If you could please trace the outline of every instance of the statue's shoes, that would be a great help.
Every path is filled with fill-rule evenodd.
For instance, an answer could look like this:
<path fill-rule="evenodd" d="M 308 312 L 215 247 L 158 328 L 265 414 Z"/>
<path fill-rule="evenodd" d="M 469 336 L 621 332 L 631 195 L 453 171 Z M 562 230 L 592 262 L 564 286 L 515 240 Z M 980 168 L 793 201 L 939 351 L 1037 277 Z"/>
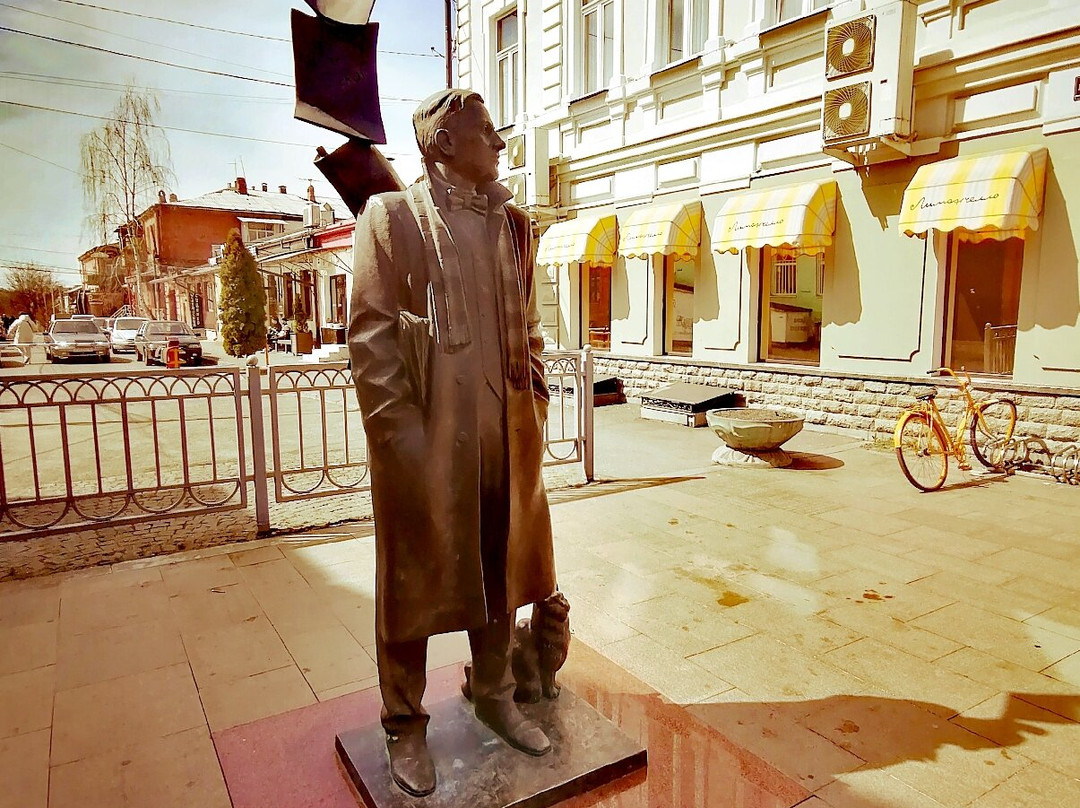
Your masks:
<path fill-rule="evenodd" d="M 485 700 L 475 702 L 475 711 L 476 717 L 517 750 L 535 756 L 542 756 L 551 751 L 551 742 L 541 728 L 522 714 L 514 702 L 509 700 Z"/>
<path fill-rule="evenodd" d="M 436 788 L 436 772 L 423 733 L 410 733 L 403 735 L 387 735 L 386 743 L 391 777 L 402 790 L 413 796 L 420 797 L 430 795 Z"/>

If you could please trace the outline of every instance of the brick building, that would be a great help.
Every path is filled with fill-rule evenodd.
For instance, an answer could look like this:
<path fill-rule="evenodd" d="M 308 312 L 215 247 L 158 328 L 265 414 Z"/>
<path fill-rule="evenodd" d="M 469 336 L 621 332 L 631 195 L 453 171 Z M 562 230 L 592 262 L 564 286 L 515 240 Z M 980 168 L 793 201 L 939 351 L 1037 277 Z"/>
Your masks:
<path fill-rule="evenodd" d="M 239 230 L 245 242 L 249 243 L 302 228 L 305 223 L 305 213 L 315 201 L 314 188 L 309 186 L 307 196 L 290 195 L 284 185 L 272 190 L 264 183 L 257 187 L 249 185 L 245 178 L 240 177 L 223 189 L 185 200 L 159 192 L 158 202 L 145 210 L 137 219 L 138 244 L 142 255 L 127 283 L 133 290 L 134 305 L 139 314 L 161 319 L 182 319 L 198 329 L 211 328 L 216 319 L 216 293 L 212 274 L 191 272 L 196 268 L 205 267 L 215 245 L 224 243 L 230 230 Z"/>

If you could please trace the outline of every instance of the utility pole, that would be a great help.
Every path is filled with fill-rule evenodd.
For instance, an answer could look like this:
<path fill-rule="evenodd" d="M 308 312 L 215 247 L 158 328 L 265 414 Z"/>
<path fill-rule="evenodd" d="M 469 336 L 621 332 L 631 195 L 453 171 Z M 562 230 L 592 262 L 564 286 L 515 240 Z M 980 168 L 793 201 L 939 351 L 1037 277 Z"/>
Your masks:
<path fill-rule="evenodd" d="M 445 40 L 445 60 L 446 82 L 447 88 L 453 88 L 452 54 L 453 38 L 451 28 L 451 6 L 452 0 L 444 0 Z"/>

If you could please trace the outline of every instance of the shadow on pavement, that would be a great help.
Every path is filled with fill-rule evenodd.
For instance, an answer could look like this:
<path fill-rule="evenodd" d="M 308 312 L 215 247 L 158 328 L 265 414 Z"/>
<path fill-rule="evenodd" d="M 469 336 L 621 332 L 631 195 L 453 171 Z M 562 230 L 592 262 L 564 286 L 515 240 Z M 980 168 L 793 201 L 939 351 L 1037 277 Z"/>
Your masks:
<path fill-rule="evenodd" d="M 1029 738 L 1051 735 L 1055 725 L 1075 726 L 1074 718 L 1080 711 L 1080 696 L 1034 693 L 1004 693 L 996 717 L 986 718 L 958 715 L 956 709 L 940 704 L 865 695 L 840 695 L 814 700 L 782 702 L 727 702 L 688 705 L 687 711 L 736 743 L 744 743 L 748 750 L 767 761 L 788 759 L 787 774 L 820 787 L 835 778 L 838 782 L 825 797 L 828 803 L 849 804 L 840 794 L 860 806 L 892 806 L 895 794 L 873 798 L 871 780 L 859 783 L 859 772 L 896 767 L 887 774 L 919 791 L 932 781 L 921 768 L 901 765 L 913 762 L 934 763 L 955 755 L 958 750 L 975 755 L 987 766 L 1019 767 L 1006 750 L 1023 745 Z M 855 757 L 833 757 L 833 770 L 820 771 L 829 757 L 819 755 L 816 767 L 791 753 L 799 745 L 791 730 L 797 725 L 823 737 Z M 952 786 L 942 782 L 942 790 L 935 798 L 940 799 Z"/>
<path fill-rule="evenodd" d="M 1004 473 L 987 473 L 953 483 L 948 483 L 942 486 L 938 491 L 947 491 L 986 487 L 989 483 L 997 483 L 1006 482 L 1010 474 Z M 925 493 L 935 493 L 931 491 Z"/>
<path fill-rule="evenodd" d="M 605 495 L 650 488 L 693 480 L 703 479 L 703 475 L 679 476 L 617 479 L 597 479 L 590 483 L 576 487 L 548 490 L 548 499 L 550 504 L 581 500 Z"/>
<path fill-rule="evenodd" d="M 786 469 L 799 471 L 808 470 L 814 471 L 835 469 L 845 466 L 844 462 L 837 458 L 826 455 L 789 451 L 788 454 L 793 461 Z"/>

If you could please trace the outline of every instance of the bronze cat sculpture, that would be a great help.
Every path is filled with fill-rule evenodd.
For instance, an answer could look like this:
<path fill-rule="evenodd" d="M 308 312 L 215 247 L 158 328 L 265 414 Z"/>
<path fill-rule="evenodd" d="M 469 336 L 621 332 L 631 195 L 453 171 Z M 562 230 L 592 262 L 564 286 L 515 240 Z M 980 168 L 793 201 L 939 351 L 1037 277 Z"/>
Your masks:
<path fill-rule="evenodd" d="M 562 592 L 556 592 L 544 600 L 534 604 L 531 618 L 522 619 L 516 624 L 512 639 L 512 670 L 516 684 L 514 700 L 521 703 L 537 703 L 541 698 L 554 699 L 558 697 L 560 689 L 555 676 L 566 661 L 570 639 L 569 604 Z M 466 664 L 462 693 L 471 701 L 471 664 Z"/>

